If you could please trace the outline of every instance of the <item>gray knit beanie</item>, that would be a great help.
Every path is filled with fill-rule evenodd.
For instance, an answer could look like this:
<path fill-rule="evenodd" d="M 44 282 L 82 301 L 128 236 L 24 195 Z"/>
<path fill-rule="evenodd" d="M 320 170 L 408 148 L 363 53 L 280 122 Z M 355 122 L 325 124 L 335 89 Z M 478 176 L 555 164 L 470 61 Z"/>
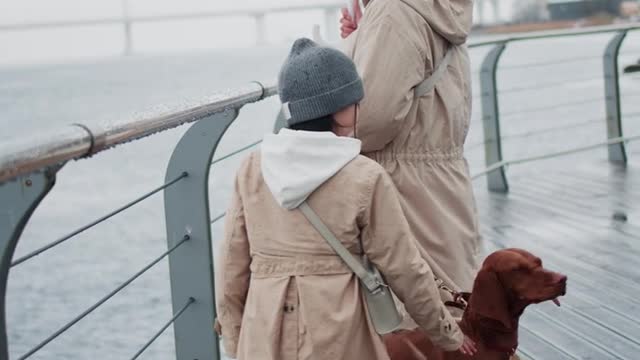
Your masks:
<path fill-rule="evenodd" d="M 348 57 L 339 51 L 331 48 L 319 46 L 311 40 L 302 38 L 295 41 L 288 57 L 281 69 L 278 80 L 279 94 L 288 126 L 300 123 L 332 114 L 350 105 L 358 103 L 364 96 L 363 84 L 354 64 Z"/>

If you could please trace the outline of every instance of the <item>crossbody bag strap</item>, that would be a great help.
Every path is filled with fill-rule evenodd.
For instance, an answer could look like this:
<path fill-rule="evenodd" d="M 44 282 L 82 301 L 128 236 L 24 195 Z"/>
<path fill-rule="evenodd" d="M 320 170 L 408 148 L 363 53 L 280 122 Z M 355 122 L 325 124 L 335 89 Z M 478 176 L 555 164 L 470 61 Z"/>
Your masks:
<path fill-rule="evenodd" d="M 420 97 L 426 94 L 431 91 L 442 77 L 447 70 L 448 67 L 452 60 L 454 51 L 456 50 L 456 46 L 451 45 L 448 49 L 443 59 L 433 72 L 430 77 L 427 78 L 415 87 L 414 93 L 416 98 Z"/>
<path fill-rule="evenodd" d="M 361 262 L 352 255 L 348 250 L 335 236 L 332 232 L 319 217 L 315 211 L 305 201 L 298 207 L 307 219 L 333 249 L 337 254 L 345 263 L 358 277 L 367 288 L 368 290 L 373 292 L 381 286 L 376 277 L 368 271 L 366 269 Z"/>

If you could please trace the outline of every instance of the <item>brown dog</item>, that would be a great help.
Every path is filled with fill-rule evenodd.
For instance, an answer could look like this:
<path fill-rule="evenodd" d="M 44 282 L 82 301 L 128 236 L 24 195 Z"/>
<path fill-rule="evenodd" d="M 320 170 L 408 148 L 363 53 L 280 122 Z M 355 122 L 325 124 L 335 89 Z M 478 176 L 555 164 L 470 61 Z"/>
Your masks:
<path fill-rule="evenodd" d="M 434 346 L 422 331 L 418 329 L 412 331 L 404 330 L 385 336 L 384 341 L 391 359 L 398 360 L 508 360 L 518 347 L 518 324 L 520 316 L 528 305 L 551 300 L 559 306 L 558 297 L 565 295 L 567 278 L 565 275 L 545 270 L 540 259 L 526 251 L 519 249 L 506 249 L 494 252 L 486 259 L 475 280 L 472 294 L 469 303 L 460 322 L 460 327 L 465 334 L 477 343 L 478 353 L 472 357 L 466 356 L 458 352 L 445 352 Z"/>

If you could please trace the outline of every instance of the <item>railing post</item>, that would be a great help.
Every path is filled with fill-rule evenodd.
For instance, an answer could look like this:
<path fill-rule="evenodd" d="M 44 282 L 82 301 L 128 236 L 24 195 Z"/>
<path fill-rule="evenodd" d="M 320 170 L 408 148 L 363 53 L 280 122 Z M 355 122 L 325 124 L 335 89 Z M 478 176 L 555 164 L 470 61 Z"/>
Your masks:
<path fill-rule="evenodd" d="M 190 297 L 196 300 L 174 323 L 176 354 L 176 360 L 220 360 L 220 355 L 218 338 L 214 330 L 214 320 L 216 316 L 212 249 L 208 192 L 209 169 L 214 152 L 227 129 L 237 116 L 237 110 L 227 110 L 226 112 L 213 115 L 197 122 L 187 131 L 178 143 L 170 159 L 165 177 L 170 181 L 186 171 L 189 176 L 164 191 L 168 247 L 172 246 L 188 235 L 191 239 L 169 256 L 169 262 L 173 309 L 174 314 L 181 310 Z"/>
<path fill-rule="evenodd" d="M 254 16 L 256 23 L 256 42 L 258 46 L 262 46 L 267 44 L 267 34 L 266 32 L 267 30 L 265 18 L 265 13 L 255 13 Z"/>
<path fill-rule="evenodd" d="M 606 48 L 603 60 L 605 81 L 605 98 L 606 106 L 607 138 L 609 139 L 623 137 L 622 124 L 622 117 L 620 97 L 618 58 L 620 48 L 627 34 L 627 29 L 619 33 L 611 39 Z M 627 161 L 625 145 L 622 141 L 621 143 L 609 145 L 608 150 L 608 158 L 610 162 L 625 165 Z"/>
<path fill-rule="evenodd" d="M 131 22 L 127 19 L 124 19 L 124 55 L 127 56 L 131 55 L 133 50 L 132 45 Z"/>
<path fill-rule="evenodd" d="M 8 276 L 14 251 L 21 235 L 29 219 L 40 202 L 52 188 L 55 182 L 55 175 L 59 167 L 55 167 L 28 175 L 0 184 L 0 359 L 9 359 L 6 323 L 6 313 L 5 304 Z"/>
<path fill-rule="evenodd" d="M 496 72 L 499 60 L 506 47 L 506 43 L 499 43 L 488 54 L 483 61 L 480 74 L 482 105 L 482 118 L 484 134 L 485 148 L 485 159 L 487 167 L 500 163 L 502 159 L 498 95 Z M 497 192 L 508 192 L 508 184 L 505 172 L 504 167 L 500 167 L 487 174 L 487 181 L 489 190 Z"/>
<path fill-rule="evenodd" d="M 286 119 L 283 110 L 280 110 L 276 118 L 274 125 L 273 133 L 278 134 L 281 129 L 286 127 Z"/>
<path fill-rule="evenodd" d="M 131 55 L 133 50 L 132 37 L 132 31 L 131 27 L 132 27 L 131 21 L 129 17 L 129 5 L 128 0 L 123 0 L 123 15 L 124 37 L 124 55 L 126 56 Z"/>
<path fill-rule="evenodd" d="M 339 36 L 338 31 L 339 26 L 338 19 L 338 8 L 333 7 L 331 8 L 326 8 L 324 12 L 325 24 L 325 34 L 327 42 L 331 42 L 337 40 Z"/>

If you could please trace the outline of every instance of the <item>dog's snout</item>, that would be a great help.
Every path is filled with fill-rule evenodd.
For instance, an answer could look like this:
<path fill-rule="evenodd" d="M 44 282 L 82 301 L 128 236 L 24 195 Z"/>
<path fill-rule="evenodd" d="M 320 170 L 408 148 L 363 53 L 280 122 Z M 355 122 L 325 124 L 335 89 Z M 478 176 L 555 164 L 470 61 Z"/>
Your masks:
<path fill-rule="evenodd" d="M 560 295 L 566 295 L 567 277 L 566 275 L 560 274 L 556 274 L 556 284 L 560 287 L 561 291 L 560 290 Z"/>

